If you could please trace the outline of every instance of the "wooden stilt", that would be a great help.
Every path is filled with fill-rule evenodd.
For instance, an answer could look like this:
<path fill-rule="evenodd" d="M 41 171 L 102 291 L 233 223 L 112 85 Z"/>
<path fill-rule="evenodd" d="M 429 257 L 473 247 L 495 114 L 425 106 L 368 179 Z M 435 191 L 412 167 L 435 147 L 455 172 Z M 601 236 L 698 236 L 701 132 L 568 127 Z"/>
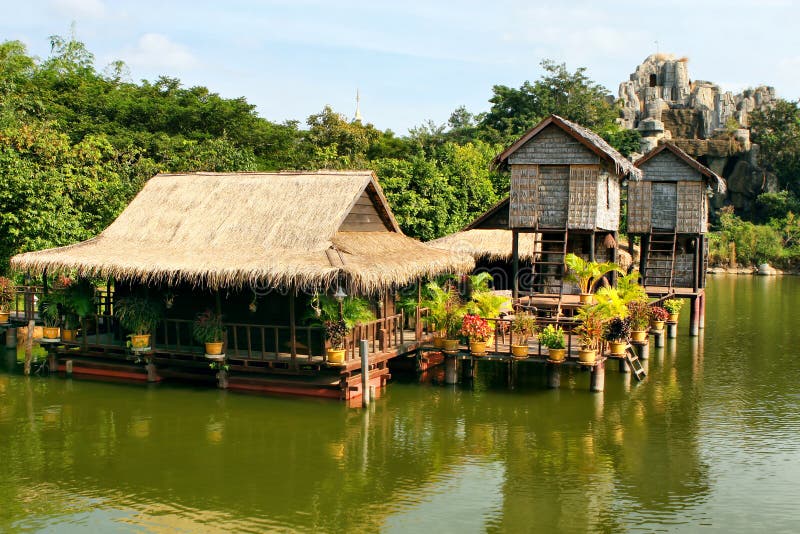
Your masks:
<path fill-rule="evenodd" d="M 6 348 L 16 348 L 17 344 L 17 329 L 12 327 L 6 330 Z"/>
<path fill-rule="evenodd" d="M 220 369 L 216 374 L 218 389 L 228 389 L 228 371 L 224 370 L 225 369 Z"/>
<path fill-rule="evenodd" d="M 445 384 L 452 385 L 458 383 L 458 361 L 456 357 L 450 356 L 445 356 Z"/>
<path fill-rule="evenodd" d="M 370 403 L 370 384 L 369 353 L 368 340 L 364 339 L 360 339 L 359 348 L 361 360 L 362 390 L 362 407 L 368 407 Z"/>
<path fill-rule="evenodd" d="M 602 359 L 593 366 L 591 370 L 590 381 L 590 391 L 595 392 L 604 392 L 605 363 Z"/>
<path fill-rule="evenodd" d="M 665 345 L 665 330 L 661 330 L 661 331 L 654 332 L 655 347 L 658 348 L 663 348 Z"/>
<path fill-rule="evenodd" d="M 690 301 L 690 336 L 698 336 L 700 327 L 701 304 L 699 296 L 693 296 Z"/>
<path fill-rule="evenodd" d="M 291 365 L 292 369 L 297 369 L 297 338 L 295 310 L 295 288 L 290 286 L 289 299 L 289 309 L 290 331 L 290 339 Z"/>
<path fill-rule="evenodd" d="M 512 304 L 516 304 L 519 298 L 519 232 L 516 230 L 512 230 L 512 275 L 513 279 L 512 288 Z"/>
<path fill-rule="evenodd" d="M 25 347 L 24 372 L 24 376 L 29 376 L 31 372 L 32 353 L 34 333 L 35 326 L 35 322 L 32 318 L 28 323 L 27 331 L 27 335 Z"/>
<path fill-rule="evenodd" d="M 73 360 L 66 360 L 65 363 L 65 372 L 67 376 L 67 377 L 71 377 L 73 373 Z"/>
<path fill-rule="evenodd" d="M 635 350 L 640 360 L 645 360 L 649 359 L 649 339 L 643 342 L 631 342 L 631 344 Z"/>
<path fill-rule="evenodd" d="M 667 336 L 668 338 L 673 339 L 677 338 L 677 323 L 670 322 L 666 322 L 668 323 L 665 323 Z"/>
<path fill-rule="evenodd" d="M 705 291 L 700 296 L 700 306 L 699 329 L 705 329 L 705 318 L 706 298 Z"/>
<path fill-rule="evenodd" d="M 625 374 L 630 372 L 630 371 L 626 362 L 624 359 L 618 359 L 618 369 L 620 373 Z"/>

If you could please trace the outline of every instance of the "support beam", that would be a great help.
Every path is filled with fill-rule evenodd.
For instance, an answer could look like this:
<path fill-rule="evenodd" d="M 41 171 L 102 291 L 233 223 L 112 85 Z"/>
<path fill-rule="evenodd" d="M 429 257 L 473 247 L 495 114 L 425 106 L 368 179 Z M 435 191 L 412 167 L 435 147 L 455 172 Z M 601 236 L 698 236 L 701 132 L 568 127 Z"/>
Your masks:
<path fill-rule="evenodd" d="M 595 392 L 604 392 L 605 362 L 601 359 L 593 366 L 591 370 L 590 381 L 590 391 Z"/>
<path fill-rule="evenodd" d="M 513 280 L 512 287 L 512 304 L 516 304 L 519 298 L 519 230 L 512 230 L 512 276 Z"/>
<path fill-rule="evenodd" d="M 619 239 L 619 232 L 615 230 L 612 234 L 615 244 L 614 248 L 611 251 L 611 261 L 616 264 L 618 261 Z M 616 287 L 616 285 L 618 274 L 615 270 L 610 273 L 612 287 Z"/>
<path fill-rule="evenodd" d="M 296 337 L 297 331 L 296 327 L 295 306 L 295 287 L 292 285 L 289 292 L 289 308 L 290 330 L 291 364 L 292 369 L 297 369 L 297 341 Z"/>
<path fill-rule="evenodd" d="M 368 340 L 362 338 L 359 342 L 359 349 L 361 361 L 361 373 L 362 381 L 361 379 L 362 391 L 362 407 L 368 407 L 370 403 L 370 380 L 369 357 L 369 353 Z"/>
<path fill-rule="evenodd" d="M 589 260 L 593 262 L 596 261 L 596 232 L 592 231 L 590 235 L 590 243 Z"/>
<path fill-rule="evenodd" d="M 700 295 L 691 297 L 690 302 L 690 336 L 699 336 L 700 323 L 701 307 Z"/>
<path fill-rule="evenodd" d="M 561 368 L 560 364 L 551 363 L 547 363 L 546 366 L 547 382 L 548 388 L 554 389 L 558 389 L 560 386 L 560 374 Z"/>
<path fill-rule="evenodd" d="M 642 279 L 642 285 L 645 285 L 646 271 L 646 265 L 647 255 L 649 251 L 649 234 L 642 234 L 640 237 L 640 255 L 639 268 Z"/>
<path fill-rule="evenodd" d="M 704 330 L 705 326 L 705 321 L 706 299 L 706 295 L 704 290 L 700 296 L 700 309 L 699 328 Z"/>

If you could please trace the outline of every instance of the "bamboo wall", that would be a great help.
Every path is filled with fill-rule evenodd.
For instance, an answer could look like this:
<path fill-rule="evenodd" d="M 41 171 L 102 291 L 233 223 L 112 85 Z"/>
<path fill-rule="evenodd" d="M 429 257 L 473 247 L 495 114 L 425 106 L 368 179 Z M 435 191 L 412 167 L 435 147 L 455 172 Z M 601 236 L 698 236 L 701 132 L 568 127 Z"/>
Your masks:
<path fill-rule="evenodd" d="M 557 126 L 549 125 L 509 156 L 508 162 L 512 165 L 523 164 L 563 165 L 584 164 L 599 164 L 600 160 L 598 156 L 587 148 L 580 142 Z"/>
<path fill-rule="evenodd" d="M 694 234 L 706 233 L 708 220 L 708 201 L 705 191 L 706 184 L 701 174 L 668 150 L 664 150 L 642 165 L 643 181 L 629 183 L 628 196 L 628 232 L 634 234 L 650 233 L 651 228 L 672 229 L 679 233 Z"/>

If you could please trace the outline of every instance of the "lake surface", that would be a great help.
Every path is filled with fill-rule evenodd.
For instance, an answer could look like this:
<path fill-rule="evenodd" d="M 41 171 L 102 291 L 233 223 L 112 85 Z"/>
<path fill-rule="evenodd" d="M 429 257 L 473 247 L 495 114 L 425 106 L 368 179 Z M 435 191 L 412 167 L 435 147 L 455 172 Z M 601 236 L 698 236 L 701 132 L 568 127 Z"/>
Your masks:
<path fill-rule="evenodd" d="M 57 378 L 30 378 L 0 371 L 0 532 L 202 532 L 206 531 L 279 532 L 529 532 L 643 531 L 800 532 L 800 338 L 800 278 L 710 277 L 704 337 L 688 337 L 688 309 L 681 319 L 679 338 L 652 352 L 646 382 L 637 384 L 608 365 L 605 394 L 588 392 L 589 373 L 575 372 L 562 378 L 561 390 L 547 390 L 540 367 L 530 366 L 513 391 L 506 386 L 504 365 L 482 361 L 474 385 L 444 386 L 435 377 L 424 383 L 395 381 L 368 410 L 352 409 L 336 402 L 251 396 L 201 388 L 115 384 Z"/>

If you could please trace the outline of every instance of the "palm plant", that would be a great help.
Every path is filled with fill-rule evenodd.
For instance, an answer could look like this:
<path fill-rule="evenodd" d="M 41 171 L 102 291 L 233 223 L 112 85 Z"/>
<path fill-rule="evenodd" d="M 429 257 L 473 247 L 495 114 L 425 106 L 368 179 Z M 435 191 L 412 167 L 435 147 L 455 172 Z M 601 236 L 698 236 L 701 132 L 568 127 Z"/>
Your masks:
<path fill-rule="evenodd" d="M 565 260 L 565 265 L 570 269 L 566 279 L 577 284 L 582 294 L 591 294 L 606 274 L 615 271 L 625 273 L 618 265 L 612 262 L 608 262 L 600 263 L 586 260 L 572 253 L 566 255 Z"/>
<path fill-rule="evenodd" d="M 341 319 L 343 319 L 346 327 L 349 330 L 359 324 L 369 322 L 376 319 L 370 308 L 370 303 L 365 299 L 357 297 L 347 296 L 341 302 Z M 321 295 L 317 296 L 319 304 L 318 307 L 308 311 L 305 318 L 313 323 L 323 325 L 328 321 L 338 321 L 340 317 L 339 301 L 333 297 L 328 295 Z"/>

